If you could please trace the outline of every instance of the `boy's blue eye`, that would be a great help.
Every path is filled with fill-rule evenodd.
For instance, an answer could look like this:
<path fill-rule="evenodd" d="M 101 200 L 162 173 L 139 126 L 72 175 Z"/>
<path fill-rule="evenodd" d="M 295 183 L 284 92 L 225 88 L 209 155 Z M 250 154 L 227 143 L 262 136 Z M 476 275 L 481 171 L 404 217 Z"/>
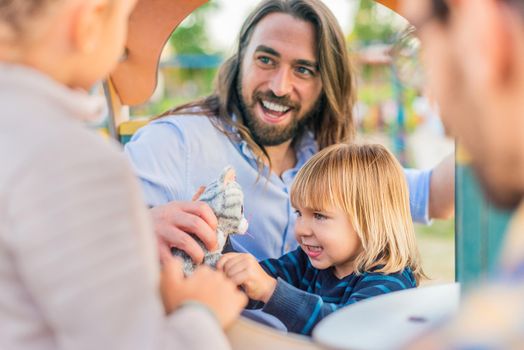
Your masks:
<path fill-rule="evenodd" d="M 298 210 L 296 210 L 294 211 L 297 216 L 298 217 L 302 216 L 301 212 Z"/>
<path fill-rule="evenodd" d="M 315 219 L 318 220 L 324 220 L 328 218 L 324 215 L 320 213 L 315 213 L 313 214 Z"/>

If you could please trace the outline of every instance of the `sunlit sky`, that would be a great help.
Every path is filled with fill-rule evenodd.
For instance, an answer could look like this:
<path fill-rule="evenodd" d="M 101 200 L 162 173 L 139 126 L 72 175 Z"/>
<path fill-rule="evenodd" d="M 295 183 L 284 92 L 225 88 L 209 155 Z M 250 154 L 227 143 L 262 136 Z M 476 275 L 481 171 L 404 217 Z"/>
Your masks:
<path fill-rule="evenodd" d="M 208 25 L 208 33 L 217 49 L 227 51 L 229 51 L 233 46 L 241 25 L 250 10 L 252 10 L 260 0 L 211 0 L 218 3 L 219 7 L 216 11 L 216 15 L 210 17 Z M 324 0 L 325 4 L 332 10 L 346 33 L 352 28 L 353 22 L 354 14 L 359 4 L 359 0 Z"/>

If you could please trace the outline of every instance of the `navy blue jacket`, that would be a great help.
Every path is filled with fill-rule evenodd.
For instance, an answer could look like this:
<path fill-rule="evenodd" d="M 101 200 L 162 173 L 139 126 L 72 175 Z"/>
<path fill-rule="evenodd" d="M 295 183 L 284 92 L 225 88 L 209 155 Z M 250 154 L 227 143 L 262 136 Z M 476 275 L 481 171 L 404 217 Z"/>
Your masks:
<path fill-rule="evenodd" d="M 248 308 L 258 308 L 262 307 L 263 311 L 273 315 L 282 321 L 289 331 L 306 335 L 310 335 L 314 326 L 323 318 L 340 308 L 371 297 L 395 291 L 416 287 L 416 281 L 409 267 L 400 273 L 386 274 L 374 272 L 366 272 L 359 275 L 354 273 L 340 279 L 335 276 L 332 268 L 321 270 L 314 268 L 301 247 L 277 259 L 267 259 L 260 263 L 266 272 L 277 279 L 277 286 L 270 300 L 265 304 L 261 302 L 251 302 Z"/>

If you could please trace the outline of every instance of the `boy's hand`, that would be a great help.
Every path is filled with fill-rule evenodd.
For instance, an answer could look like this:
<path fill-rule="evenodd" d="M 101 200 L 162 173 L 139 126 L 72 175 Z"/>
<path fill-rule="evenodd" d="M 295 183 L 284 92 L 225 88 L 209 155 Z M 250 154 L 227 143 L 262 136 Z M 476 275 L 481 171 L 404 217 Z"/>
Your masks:
<path fill-rule="evenodd" d="M 246 294 L 252 299 L 262 301 L 266 303 L 272 295 L 275 289 L 277 281 L 266 273 L 259 264 L 257 260 L 252 255 L 243 253 L 228 253 L 221 258 L 217 264 L 217 269 L 221 270 L 237 285 L 242 286 Z"/>
<path fill-rule="evenodd" d="M 215 315 L 223 328 L 227 328 L 238 316 L 247 303 L 247 298 L 231 281 L 227 279 L 223 273 L 215 271 L 206 266 L 199 266 L 190 277 L 185 278 L 183 274 L 182 264 L 181 260 L 173 257 L 169 254 L 169 256 L 163 255 L 162 258 L 163 264 L 161 280 L 161 293 L 166 313 L 170 313 L 186 301 L 196 301 L 208 307 Z"/>

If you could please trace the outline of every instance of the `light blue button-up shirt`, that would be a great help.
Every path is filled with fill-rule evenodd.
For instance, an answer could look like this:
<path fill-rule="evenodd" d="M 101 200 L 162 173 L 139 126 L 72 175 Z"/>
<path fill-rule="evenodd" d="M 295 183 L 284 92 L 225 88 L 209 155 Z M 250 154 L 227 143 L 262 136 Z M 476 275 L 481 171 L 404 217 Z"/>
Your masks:
<path fill-rule="evenodd" d="M 215 128 L 208 117 L 200 116 L 171 116 L 156 120 L 139 130 L 126 145 L 125 149 L 141 182 L 148 205 L 155 206 L 167 203 L 174 200 L 190 200 L 198 188 L 213 181 L 227 165 L 233 166 L 237 174 L 237 180 L 244 192 L 244 211 L 249 224 L 248 234 L 231 236 L 234 250 L 252 253 L 257 259 L 276 258 L 296 248 L 297 244 L 294 235 L 295 213 L 290 203 L 289 194 L 292 182 L 300 168 L 318 149 L 312 134 L 305 134 L 297 148 L 297 163 L 295 167 L 284 172 L 281 177 L 271 173 L 269 178 L 259 175 L 255 158 L 246 142 L 240 139 L 233 141 Z M 424 222 L 428 220 L 428 204 L 430 171 L 404 170 L 409 184 L 411 210 L 414 220 Z"/>

